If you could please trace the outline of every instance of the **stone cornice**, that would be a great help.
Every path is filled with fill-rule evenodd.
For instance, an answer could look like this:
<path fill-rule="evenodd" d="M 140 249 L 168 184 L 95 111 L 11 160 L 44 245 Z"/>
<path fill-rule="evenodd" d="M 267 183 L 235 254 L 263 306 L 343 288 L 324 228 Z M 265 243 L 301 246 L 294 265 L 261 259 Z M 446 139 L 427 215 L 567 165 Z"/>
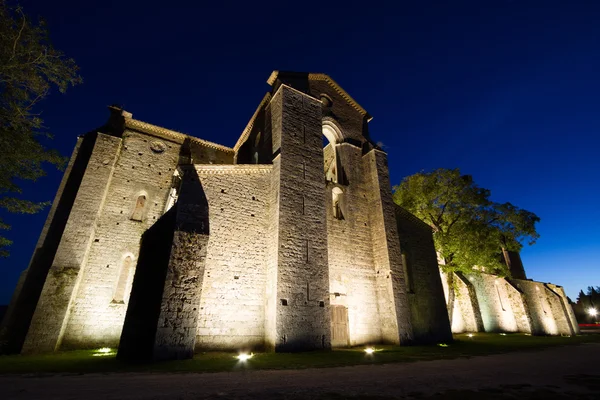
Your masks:
<path fill-rule="evenodd" d="M 198 164 L 193 166 L 198 174 L 206 175 L 221 174 L 264 174 L 272 172 L 272 164 L 237 164 L 233 165 L 229 164 Z"/>
<path fill-rule="evenodd" d="M 354 108 L 362 114 L 362 115 L 367 117 L 367 121 L 370 121 L 373 117 L 361 106 L 336 82 L 332 78 L 325 74 L 321 73 L 308 73 L 308 79 L 310 80 L 325 81 L 343 98 Z M 268 84 L 272 86 L 275 82 L 278 76 L 279 71 L 275 70 L 271 74 L 267 81 Z"/>
<path fill-rule="evenodd" d="M 240 137 L 233 148 L 236 153 L 239 149 L 248 138 L 251 131 L 255 123 L 258 114 L 265 104 L 269 101 L 271 97 L 271 93 L 266 93 L 262 100 L 249 121 L 247 125 L 244 129 Z"/>
<path fill-rule="evenodd" d="M 229 153 L 234 153 L 233 149 L 225 146 L 190 136 L 186 134 L 168 129 L 131 118 L 124 117 L 126 128 L 141 132 L 157 137 L 172 141 L 181 144 L 187 139 L 202 146 Z"/>

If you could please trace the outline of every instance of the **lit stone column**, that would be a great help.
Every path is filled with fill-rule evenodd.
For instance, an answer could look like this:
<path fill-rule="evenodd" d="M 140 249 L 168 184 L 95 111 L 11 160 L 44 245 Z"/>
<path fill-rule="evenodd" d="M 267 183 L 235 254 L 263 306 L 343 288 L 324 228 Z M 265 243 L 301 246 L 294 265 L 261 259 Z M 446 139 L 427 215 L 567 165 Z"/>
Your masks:
<path fill-rule="evenodd" d="M 286 85 L 281 85 L 270 104 L 271 126 L 273 138 L 273 152 L 276 156 L 273 169 L 272 226 L 271 233 L 275 248 L 271 249 L 271 259 L 267 267 L 267 301 L 265 326 L 267 346 L 279 351 L 292 351 L 331 348 L 331 333 L 329 303 L 329 279 L 327 249 L 325 182 L 323 170 L 321 102 Z"/>

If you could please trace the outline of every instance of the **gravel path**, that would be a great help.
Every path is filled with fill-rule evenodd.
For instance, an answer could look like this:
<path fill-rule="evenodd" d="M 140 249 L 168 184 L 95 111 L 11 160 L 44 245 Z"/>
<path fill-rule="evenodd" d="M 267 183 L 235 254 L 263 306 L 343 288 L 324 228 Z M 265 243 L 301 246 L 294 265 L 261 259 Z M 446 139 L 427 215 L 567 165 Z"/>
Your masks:
<path fill-rule="evenodd" d="M 578 346 L 559 347 L 536 352 L 516 353 L 452 360 L 425 361 L 412 363 L 282 371 L 249 371 L 201 374 L 151 374 L 145 373 L 66 375 L 46 376 L 10 375 L 0 376 L 0 398 L 5 399 L 112 399 L 336 399 L 358 396 L 375 396 L 370 398 L 409 398 L 427 396 L 451 390 L 511 387 L 527 384 L 534 388 L 564 392 L 590 393 L 586 387 L 576 384 L 565 376 L 600 375 L 600 344 L 586 344 Z"/>

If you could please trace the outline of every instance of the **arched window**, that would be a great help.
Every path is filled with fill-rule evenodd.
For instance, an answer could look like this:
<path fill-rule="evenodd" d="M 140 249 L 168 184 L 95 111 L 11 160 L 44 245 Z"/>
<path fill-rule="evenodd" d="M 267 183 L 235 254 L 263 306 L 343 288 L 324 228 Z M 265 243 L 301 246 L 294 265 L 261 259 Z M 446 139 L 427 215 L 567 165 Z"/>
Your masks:
<path fill-rule="evenodd" d="M 165 213 L 172 208 L 177 201 L 180 187 L 181 183 L 181 179 L 179 174 L 176 169 L 173 176 L 171 186 L 165 207 Z"/>
<path fill-rule="evenodd" d="M 335 219 L 342 220 L 344 219 L 342 208 L 343 192 L 340 188 L 336 187 L 335 186 L 332 190 L 332 197 L 333 215 Z"/>
<path fill-rule="evenodd" d="M 124 303 L 126 295 L 128 295 L 130 290 L 131 285 L 131 281 L 133 269 L 133 260 L 131 256 L 127 256 L 123 261 L 119 272 L 117 284 L 114 291 L 113 300 L 114 303 Z"/>
<path fill-rule="evenodd" d="M 325 170 L 326 180 L 330 182 L 339 183 L 341 182 L 342 170 L 339 154 L 339 144 L 342 142 L 343 138 L 339 129 L 333 122 L 324 120 L 322 130 L 324 137 L 329 143 L 328 146 L 325 142 L 324 154 Z"/>
<path fill-rule="evenodd" d="M 136 202 L 135 207 L 133 211 L 131 216 L 131 220 L 139 221 L 143 221 L 144 209 L 146 204 L 147 196 L 144 194 L 140 194 L 137 199 Z"/>

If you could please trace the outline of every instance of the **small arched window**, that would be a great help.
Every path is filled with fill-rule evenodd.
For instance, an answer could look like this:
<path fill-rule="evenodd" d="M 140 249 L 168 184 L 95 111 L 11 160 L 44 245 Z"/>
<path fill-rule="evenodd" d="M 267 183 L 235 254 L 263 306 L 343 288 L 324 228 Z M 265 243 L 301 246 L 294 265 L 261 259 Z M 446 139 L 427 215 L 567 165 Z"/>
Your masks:
<path fill-rule="evenodd" d="M 131 256 L 127 256 L 123 261 L 119 272 L 117 284 L 114 292 L 113 299 L 113 303 L 124 303 L 125 301 L 126 294 L 128 295 L 130 289 L 133 267 L 133 260 Z"/>
<path fill-rule="evenodd" d="M 343 192 L 340 188 L 336 187 L 335 186 L 332 190 L 332 198 L 333 214 L 334 218 L 339 220 L 343 220 L 344 218 L 342 210 Z"/>
<path fill-rule="evenodd" d="M 343 139 L 342 135 L 338 127 L 330 121 L 324 121 L 322 128 L 322 132 L 325 139 L 329 142 L 331 149 L 326 151 L 324 155 L 326 180 L 334 183 L 338 183 L 342 181 L 342 168 L 339 155 L 339 144 L 342 143 Z"/>
<path fill-rule="evenodd" d="M 140 221 L 144 220 L 143 219 L 144 210 L 146 203 L 147 198 L 145 194 L 140 194 L 142 195 L 139 195 L 136 201 L 135 207 L 131 216 L 131 220 Z"/>
<path fill-rule="evenodd" d="M 171 209 L 177 201 L 180 187 L 181 183 L 181 179 L 179 174 L 177 170 L 174 173 L 171 184 L 171 186 L 165 207 L 165 213 Z"/>

